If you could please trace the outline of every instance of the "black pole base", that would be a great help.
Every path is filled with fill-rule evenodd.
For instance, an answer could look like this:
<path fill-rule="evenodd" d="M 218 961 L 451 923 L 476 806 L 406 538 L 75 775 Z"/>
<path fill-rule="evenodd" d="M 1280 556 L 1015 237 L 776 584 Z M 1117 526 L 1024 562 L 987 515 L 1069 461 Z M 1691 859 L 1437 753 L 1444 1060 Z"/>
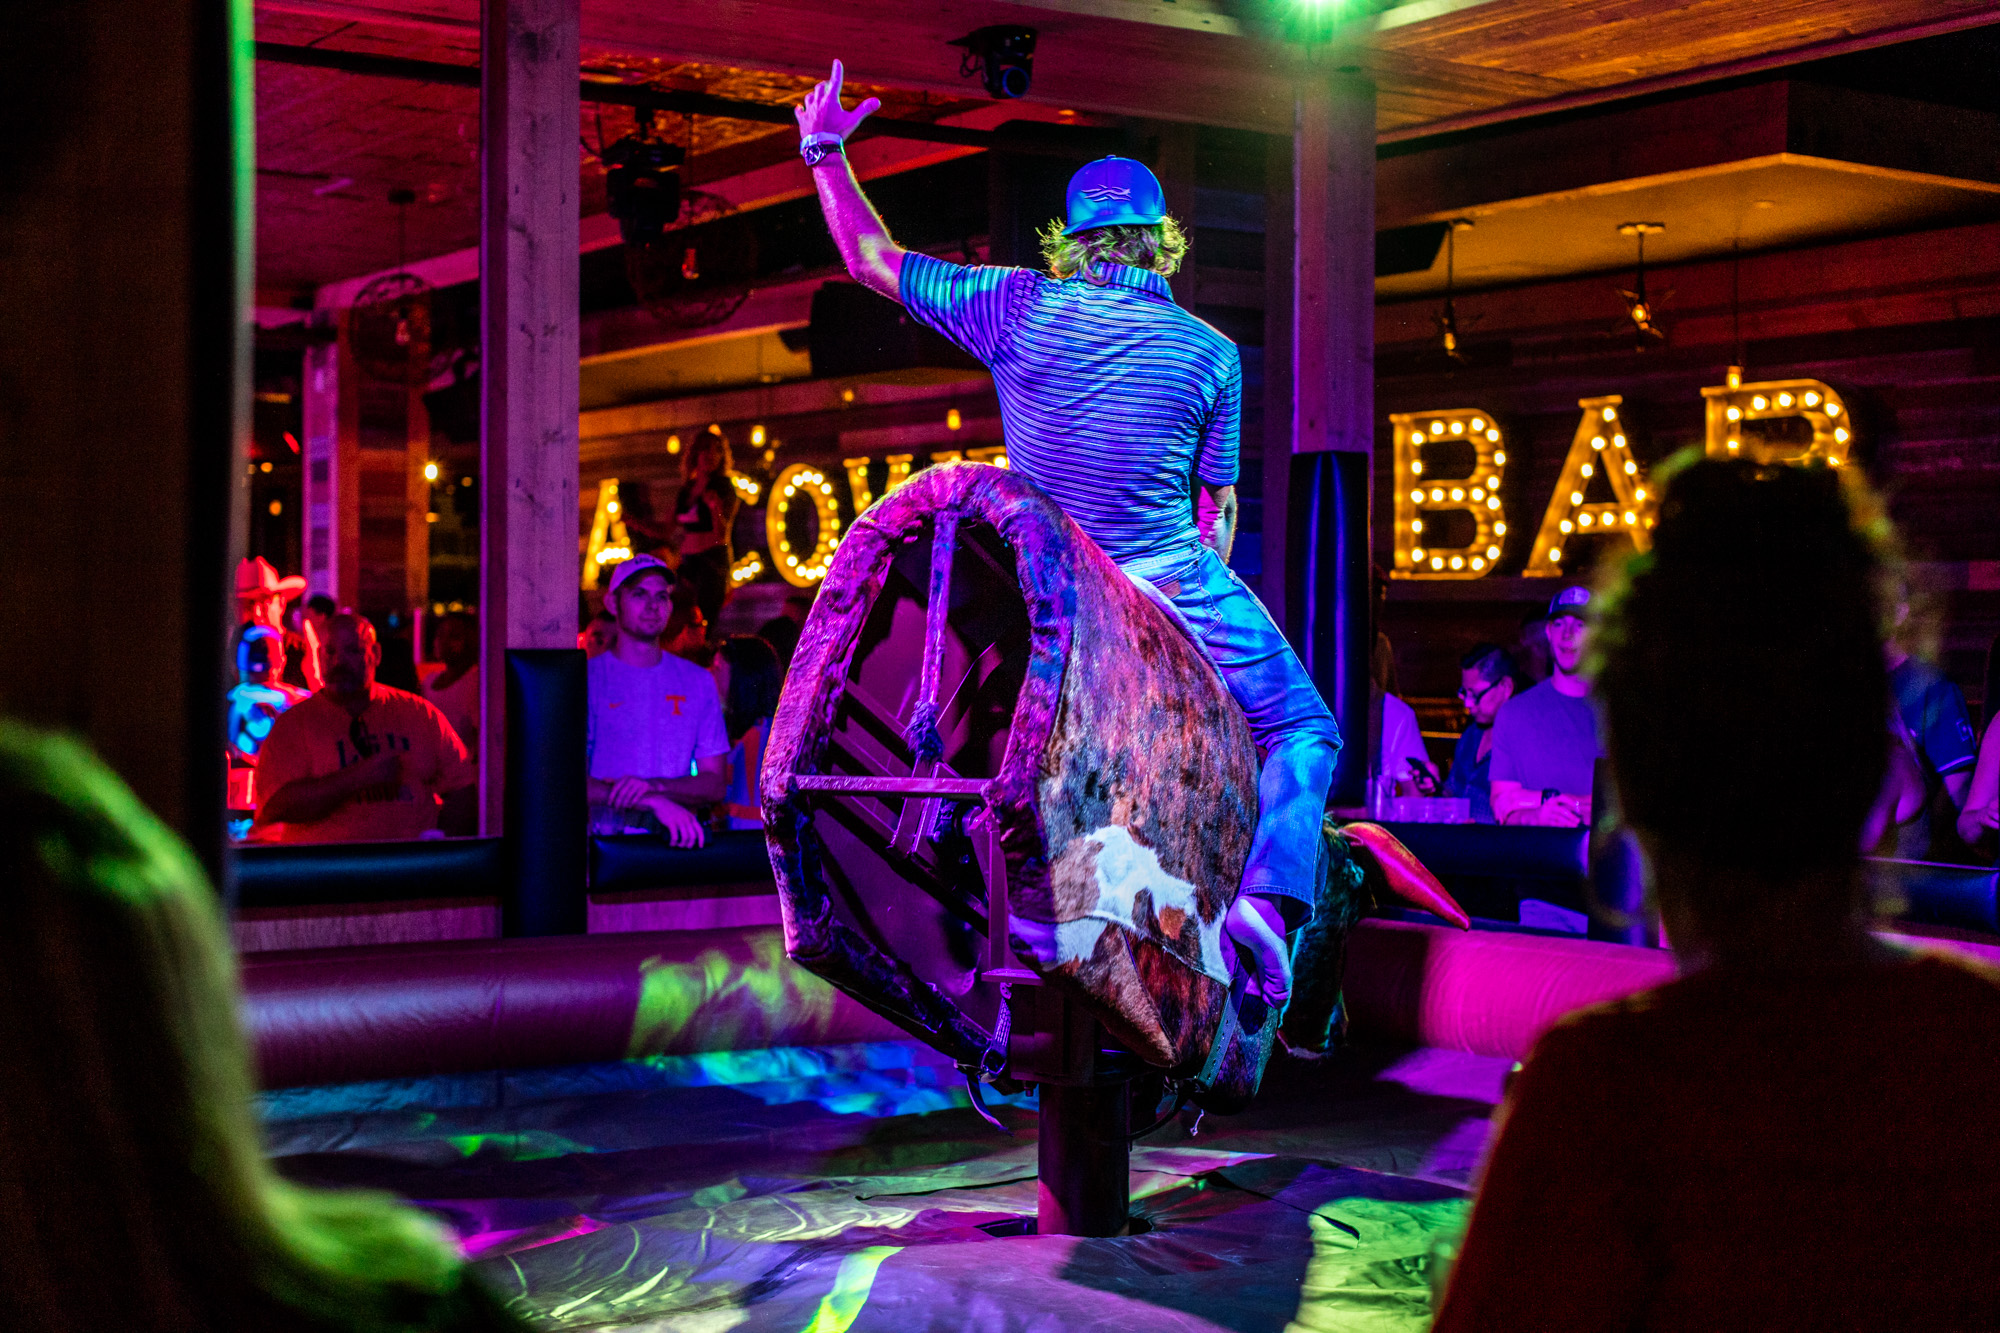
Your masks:
<path fill-rule="evenodd" d="M 1043 1084 L 1040 1089 L 1039 1174 L 1036 1234 L 1107 1237 L 1125 1234 L 1129 1217 L 1129 1084 L 1121 1080 L 1112 1084 L 1078 1087 Z"/>

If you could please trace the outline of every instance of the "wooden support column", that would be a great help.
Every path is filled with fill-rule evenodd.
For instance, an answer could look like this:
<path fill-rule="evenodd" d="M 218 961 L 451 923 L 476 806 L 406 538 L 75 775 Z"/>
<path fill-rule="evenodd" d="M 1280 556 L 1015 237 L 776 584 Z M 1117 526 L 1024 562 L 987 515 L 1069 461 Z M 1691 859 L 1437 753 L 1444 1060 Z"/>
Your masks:
<path fill-rule="evenodd" d="M 1373 453 L 1373 378 L 1376 95 L 1373 84 L 1357 71 L 1338 70 L 1302 81 L 1297 99 L 1293 145 L 1293 449 L 1299 453 L 1341 450 Z"/>
<path fill-rule="evenodd" d="M 252 172 L 248 7 L 211 0 L 164 6 L 145 0 L 108 0 L 85 6 L 14 5 L 0 19 L 0 84 L 14 109 L 0 153 L 0 434 L 0 712 L 81 736 L 224 881 L 223 668 L 233 613 L 229 567 L 244 547 L 248 499 L 243 462 L 248 416 Z"/>
<path fill-rule="evenodd" d="M 302 410 L 305 440 L 303 452 L 304 566 L 310 593 L 326 595 L 341 605 L 355 605 L 358 596 L 360 551 L 358 367 L 349 353 L 344 333 L 345 311 L 334 309 L 316 311 L 316 321 L 326 321 L 338 336 L 310 347 L 305 354 Z"/>
<path fill-rule="evenodd" d="M 1297 648 L 1299 632 L 1286 613 L 1290 580 L 1288 530 L 1294 391 L 1291 355 L 1295 275 L 1293 270 L 1294 218 L 1292 139 L 1272 135 L 1266 145 L 1264 407 L 1262 441 L 1262 503 L 1260 599 Z"/>
<path fill-rule="evenodd" d="M 482 830 L 497 835 L 504 801 L 506 649 L 574 648 L 579 584 L 578 507 L 579 417 L 579 0 L 484 0 L 482 15 L 481 163 L 482 171 L 481 294 L 482 306 L 481 621 L 484 704 L 481 737 Z"/>
<path fill-rule="evenodd" d="M 1292 147 L 1293 233 L 1290 359 L 1292 460 L 1284 473 L 1285 622 L 1321 694 L 1332 710 L 1345 739 L 1330 795 L 1336 804 L 1358 804 L 1367 767 L 1368 662 L 1373 640 L 1369 524 L 1374 426 L 1375 89 L 1358 70 L 1310 72 L 1299 86 Z"/>

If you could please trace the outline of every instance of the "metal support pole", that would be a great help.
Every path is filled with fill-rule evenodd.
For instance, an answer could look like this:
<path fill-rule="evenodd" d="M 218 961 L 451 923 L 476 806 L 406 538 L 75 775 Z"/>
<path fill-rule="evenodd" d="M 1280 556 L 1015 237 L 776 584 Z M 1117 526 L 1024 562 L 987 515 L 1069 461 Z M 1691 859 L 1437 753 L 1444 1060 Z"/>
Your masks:
<path fill-rule="evenodd" d="M 1129 1083 L 1121 1081 L 1109 1085 L 1077 1086 L 1041 1085 L 1038 1147 L 1038 1235 L 1118 1236 L 1125 1231 L 1129 1212 Z"/>

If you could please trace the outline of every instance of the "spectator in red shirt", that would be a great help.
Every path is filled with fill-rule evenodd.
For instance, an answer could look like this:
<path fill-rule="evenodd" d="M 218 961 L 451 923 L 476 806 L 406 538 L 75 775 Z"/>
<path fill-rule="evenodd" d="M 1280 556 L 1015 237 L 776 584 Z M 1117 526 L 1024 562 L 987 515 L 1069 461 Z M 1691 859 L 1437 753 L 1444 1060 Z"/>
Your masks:
<path fill-rule="evenodd" d="M 1632 559 L 1599 604 L 1595 672 L 1622 812 L 1639 837 L 1684 976 L 1656 990 L 1570 1016 L 1541 1039 L 1515 1082 L 1435 1328 L 1450 1333 L 1484 1330 L 1972 1329 L 2000 1323 L 2000 978 L 1943 956 L 1894 951 L 1869 935 L 1857 836 L 1883 782 L 1888 746 L 1880 580 L 1886 519 L 1856 480 L 1838 471 L 1713 460 L 1669 468 L 1653 552 Z"/>
<path fill-rule="evenodd" d="M 436 706 L 413 694 L 379 684 L 375 679 L 382 652 L 371 624 L 352 612 L 332 617 L 320 653 L 326 686 L 276 719 L 260 752 L 257 823 L 282 842 L 405 840 L 445 832 L 471 832 L 475 822 L 476 773 L 457 734 Z"/>

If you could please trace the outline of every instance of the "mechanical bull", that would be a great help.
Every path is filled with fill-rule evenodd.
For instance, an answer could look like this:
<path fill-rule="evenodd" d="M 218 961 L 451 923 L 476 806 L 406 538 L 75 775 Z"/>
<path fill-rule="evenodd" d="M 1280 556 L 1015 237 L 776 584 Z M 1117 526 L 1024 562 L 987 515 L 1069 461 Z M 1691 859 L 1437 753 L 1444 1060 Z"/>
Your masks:
<path fill-rule="evenodd" d="M 1259 1082 L 1279 1018 L 1245 991 L 1223 932 L 1257 819 L 1259 755 L 1239 710 L 1201 649 L 1032 482 L 992 465 L 949 464 L 922 471 L 867 511 L 843 539 L 802 634 L 774 723 L 762 775 L 767 829 L 790 957 L 957 1061 L 972 1084 L 1041 1085 L 1041 1231 L 1109 1235 L 1124 1226 L 1128 1080 L 1152 1070 L 1181 1081 L 1196 1104 L 1222 1112 L 1247 1105 Z M 1327 826 L 1317 916 L 1295 945 L 1295 999 L 1283 1028 L 1291 1044 L 1322 1050 L 1340 1033 L 1339 972 L 1347 933 L 1373 884 L 1465 925 L 1464 913 L 1402 846 L 1376 825 Z"/>

